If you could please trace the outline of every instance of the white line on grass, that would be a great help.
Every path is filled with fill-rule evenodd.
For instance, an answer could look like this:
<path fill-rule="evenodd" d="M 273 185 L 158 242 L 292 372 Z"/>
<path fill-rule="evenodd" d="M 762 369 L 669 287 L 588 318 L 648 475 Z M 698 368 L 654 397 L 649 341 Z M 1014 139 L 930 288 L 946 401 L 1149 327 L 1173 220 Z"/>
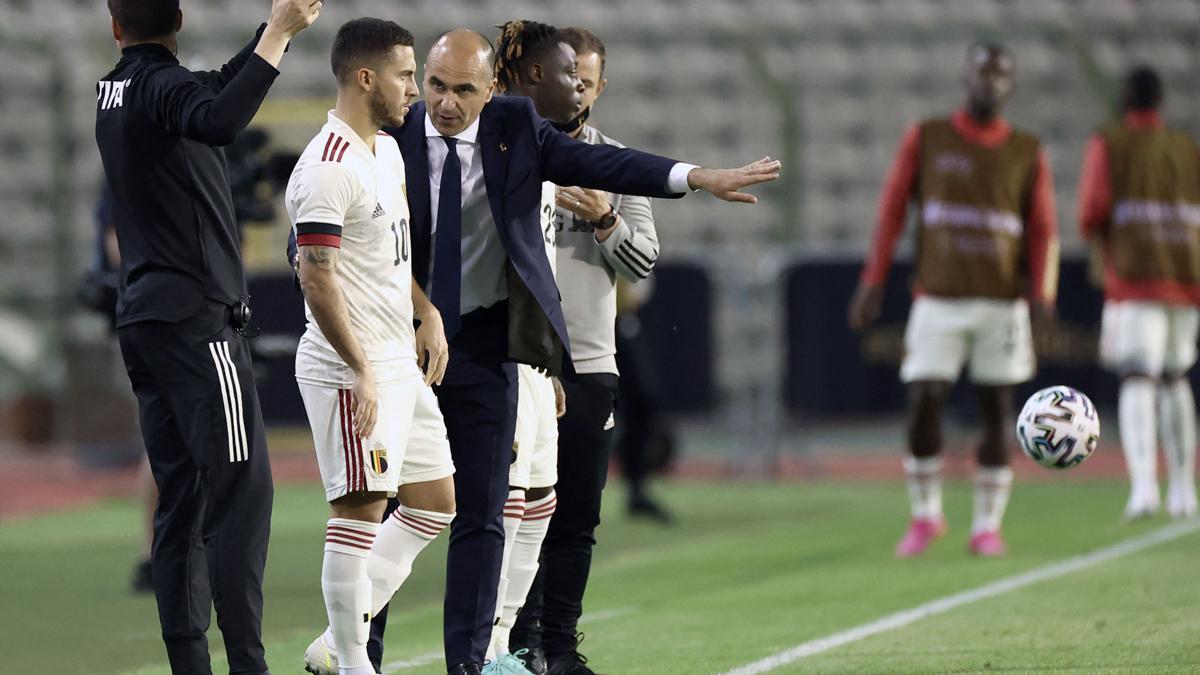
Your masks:
<path fill-rule="evenodd" d="M 383 665 L 383 673 L 390 674 L 397 673 L 409 668 L 417 668 L 431 664 L 442 658 L 442 651 L 421 654 L 407 659 L 390 662 Z M 579 620 L 579 624 L 609 620 L 631 614 L 636 611 L 636 607 L 622 607 L 588 613 L 584 614 Z"/>
<path fill-rule="evenodd" d="M 973 589 L 950 595 L 879 619 L 847 630 L 801 644 L 774 655 L 729 671 L 723 675 L 759 675 L 814 655 L 882 633 L 904 627 L 926 618 L 947 612 L 962 606 L 1066 575 L 1177 539 L 1200 530 L 1200 521 L 1190 521 L 1167 526 L 1142 536 L 1129 539 L 1096 551 L 1039 567 L 1024 573 L 998 580 Z"/>

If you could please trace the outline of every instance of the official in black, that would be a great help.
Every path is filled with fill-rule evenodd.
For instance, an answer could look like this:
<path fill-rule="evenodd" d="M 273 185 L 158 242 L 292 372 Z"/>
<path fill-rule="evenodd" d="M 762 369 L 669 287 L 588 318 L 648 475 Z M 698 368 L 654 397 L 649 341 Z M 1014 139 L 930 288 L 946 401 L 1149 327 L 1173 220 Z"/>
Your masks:
<path fill-rule="evenodd" d="M 153 577 L 163 637 L 173 674 L 211 674 L 207 635 L 211 607 L 215 607 L 232 673 L 268 673 L 261 638 L 262 582 L 271 516 L 272 483 L 261 417 L 244 331 L 250 318 L 224 150 L 250 122 L 272 83 L 289 40 L 317 19 L 322 3 L 309 0 L 273 0 L 270 17 L 252 42 L 218 72 L 189 72 L 175 58 L 182 17 L 178 0 L 109 0 L 113 34 L 123 54 L 115 68 L 98 82 L 96 136 L 113 202 L 121 260 L 116 315 L 121 350 L 138 404 L 142 434 L 160 495 L 155 514 L 152 553 Z"/>

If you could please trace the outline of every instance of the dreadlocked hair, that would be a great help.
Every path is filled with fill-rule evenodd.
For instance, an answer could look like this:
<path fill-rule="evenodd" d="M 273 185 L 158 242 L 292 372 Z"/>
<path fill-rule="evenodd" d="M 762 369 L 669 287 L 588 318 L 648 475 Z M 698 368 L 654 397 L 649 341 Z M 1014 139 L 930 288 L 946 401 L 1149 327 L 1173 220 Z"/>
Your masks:
<path fill-rule="evenodd" d="M 521 72 L 530 57 L 538 53 L 547 47 L 562 41 L 562 37 L 557 28 L 551 25 L 529 20 L 515 20 L 496 26 L 502 31 L 496 42 L 495 76 L 501 92 L 508 91 L 521 77 Z"/>

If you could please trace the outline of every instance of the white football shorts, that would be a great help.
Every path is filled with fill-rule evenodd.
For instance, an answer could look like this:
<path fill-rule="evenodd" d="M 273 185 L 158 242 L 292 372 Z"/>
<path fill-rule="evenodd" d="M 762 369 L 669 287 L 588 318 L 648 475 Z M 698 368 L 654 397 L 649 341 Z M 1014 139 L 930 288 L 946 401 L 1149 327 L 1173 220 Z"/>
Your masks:
<path fill-rule="evenodd" d="M 523 364 L 518 364 L 519 388 L 516 427 L 513 447 L 515 458 L 511 466 L 509 482 L 511 487 L 530 488 L 553 487 L 557 482 L 558 442 L 558 425 L 553 384 L 550 378 Z"/>
<path fill-rule="evenodd" d="M 1028 303 L 1024 300 L 1000 300 L 981 298 L 942 298 L 922 296 L 914 300 L 905 333 L 905 355 L 901 368 L 901 381 L 908 382 L 929 380 L 953 382 L 957 380 L 964 366 L 969 366 L 969 378 L 974 384 L 1001 386 L 1021 383 L 1033 378 L 1036 366 Z"/>
<path fill-rule="evenodd" d="M 414 360 L 407 360 L 409 373 L 404 377 L 378 383 L 379 403 L 376 426 L 369 438 L 359 438 L 354 435 L 352 393 L 350 387 L 298 378 L 298 384 L 312 431 L 320 473 L 328 502 L 354 492 L 383 492 L 391 496 L 396 494 L 398 485 L 430 481 L 448 477 L 454 473 L 445 424 L 433 390 L 425 384 Z M 301 353 L 297 357 L 299 367 L 306 357 Z"/>
<path fill-rule="evenodd" d="M 1197 340 L 1200 327 L 1200 310 L 1193 306 L 1147 301 L 1107 301 L 1103 307 L 1100 343 L 1100 358 L 1103 365 L 1119 375 L 1138 374 L 1156 377 L 1167 376 L 1174 377 L 1184 375 L 1197 361 Z"/>

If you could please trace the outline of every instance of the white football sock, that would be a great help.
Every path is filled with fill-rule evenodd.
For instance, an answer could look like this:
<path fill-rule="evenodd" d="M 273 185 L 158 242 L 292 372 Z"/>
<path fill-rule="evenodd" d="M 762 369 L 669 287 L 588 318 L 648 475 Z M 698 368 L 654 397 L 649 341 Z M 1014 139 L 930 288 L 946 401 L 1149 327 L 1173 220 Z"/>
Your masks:
<path fill-rule="evenodd" d="M 942 502 L 942 480 L 941 473 L 943 461 L 940 456 L 920 458 L 909 456 L 903 460 L 911 506 L 912 518 L 917 519 L 930 519 L 939 520 L 943 517 Z"/>
<path fill-rule="evenodd" d="M 324 599 L 329 620 L 330 631 L 338 656 L 340 671 L 343 675 L 372 675 L 373 671 L 366 650 L 371 612 L 371 583 L 367 575 L 367 562 L 380 524 L 348 519 L 333 518 L 328 521 L 321 582 Z"/>
<path fill-rule="evenodd" d="M 519 611 L 524 604 L 538 570 L 540 552 L 557 504 L 556 494 L 552 492 L 541 499 L 527 503 L 524 516 L 515 535 L 513 549 L 506 569 L 509 581 L 506 594 L 498 599 L 503 606 L 500 617 L 493 629 L 493 643 L 504 648 L 498 653 L 508 653 L 509 636 Z"/>
<path fill-rule="evenodd" d="M 367 571 L 371 586 L 370 616 L 374 616 L 385 606 L 411 573 L 413 563 L 422 550 L 444 530 L 454 518 L 452 514 L 416 509 L 401 505 L 381 527 L 367 565 Z"/>
<path fill-rule="evenodd" d="M 1167 460 L 1169 483 L 1182 489 L 1194 491 L 1195 452 L 1196 446 L 1196 416 L 1194 396 L 1189 382 L 1184 378 L 1160 386 L 1160 436 Z"/>
<path fill-rule="evenodd" d="M 977 469 L 975 480 L 974 499 L 974 512 L 971 532 L 972 536 L 984 532 L 999 532 L 1011 491 L 1013 479 L 1013 471 L 1008 467 L 986 467 L 982 466 Z"/>
<path fill-rule="evenodd" d="M 1157 492 L 1156 445 L 1157 435 L 1156 412 L 1156 387 L 1153 381 L 1146 378 L 1125 378 L 1120 387 L 1119 394 L 1119 424 L 1121 441 L 1132 485 L 1135 493 L 1140 490 Z"/>
<path fill-rule="evenodd" d="M 505 536 L 501 573 L 498 588 L 497 600 L 492 637 L 486 652 L 486 659 L 494 660 L 497 655 L 509 653 L 508 640 L 511 624 L 507 630 L 500 627 L 505 600 L 509 587 L 509 567 L 517 533 L 526 509 L 525 489 L 511 489 L 504 508 L 503 524 Z"/>

